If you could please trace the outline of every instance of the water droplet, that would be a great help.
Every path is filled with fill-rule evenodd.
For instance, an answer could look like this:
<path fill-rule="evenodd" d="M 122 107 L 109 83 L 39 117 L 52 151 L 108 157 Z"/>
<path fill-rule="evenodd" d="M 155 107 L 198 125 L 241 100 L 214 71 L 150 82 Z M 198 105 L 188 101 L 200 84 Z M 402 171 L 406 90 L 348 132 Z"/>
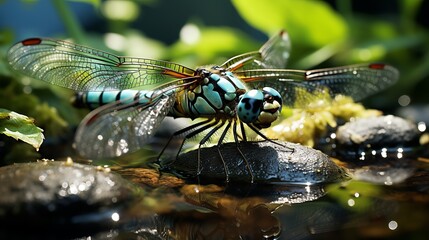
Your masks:
<path fill-rule="evenodd" d="M 65 197 L 67 193 L 63 188 L 62 190 L 60 190 L 58 194 L 63 197 Z"/>
<path fill-rule="evenodd" d="M 40 180 L 38 181 L 44 181 L 46 178 L 47 177 L 46 174 L 41 174 L 43 175 L 40 175 L 38 179 Z"/>
<path fill-rule="evenodd" d="M 388 223 L 388 228 L 393 231 L 394 230 L 396 230 L 398 226 L 398 223 L 395 221 L 393 220 Z"/>
<path fill-rule="evenodd" d="M 75 184 L 71 184 L 68 191 L 70 194 L 77 194 L 78 193 L 78 189 L 76 185 Z"/>
<path fill-rule="evenodd" d="M 112 220 L 116 222 L 119 221 L 120 217 L 120 215 L 116 212 L 111 215 Z"/>
<path fill-rule="evenodd" d="M 417 125 L 419 131 L 422 132 L 426 131 L 426 126 L 425 122 L 419 122 Z"/>
<path fill-rule="evenodd" d="M 385 180 L 384 184 L 389 186 L 393 184 L 392 180 L 390 176 L 387 176 L 386 178 L 386 182 Z"/>
<path fill-rule="evenodd" d="M 81 183 L 82 184 L 79 184 L 78 189 L 80 192 L 81 190 L 81 192 L 86 190 L 86 186 L 85 183 Z"/>

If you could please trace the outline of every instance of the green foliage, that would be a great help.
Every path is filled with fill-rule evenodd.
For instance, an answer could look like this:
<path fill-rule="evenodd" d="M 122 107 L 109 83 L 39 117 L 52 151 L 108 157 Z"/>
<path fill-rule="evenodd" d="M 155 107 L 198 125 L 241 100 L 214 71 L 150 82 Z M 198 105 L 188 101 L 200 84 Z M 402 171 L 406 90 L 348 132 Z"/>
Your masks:
<path fill-rule="evenodd" d="M 23 84 L 13 78 L 0 75 L 0 79 L 2 90 L 0 93 L 0 99 L 7 99 L 7 101 L 0 101 L 0 108 L 10 109 L 11 110 L 22 113 L 35 119 L 39 127 L 43 128 L 48 136 L 55 137 L 65 133 L 68 122 L 61 117 L 58 112 L 57 109 L 61 111 L 63 116 L 67 116 L 67 120 L 71 123 L 77 123 L 78 119 L 76 111 L 71 107 L 68 100 L 59 98 L 55 93 L 46 88 L 49 86 L 45 84 L 40 88 Z M 31 91 L 32 95 L 25 91 Z M 53 102 L 50 106 L 47 102 Z M 56 108 L 51 105 L 56 105 L 59 107 Z M 62 96 L 69 96 L 66 94 L 62 94 Z"/>
<path fill-rule="evenodd" d="M 199 27 L 199 37 L 197 42 L 193 44 L 186 43 L 182 40 L 178 41 L 170 47 L 170 57 L 175 60 L 184 64 L 188 63 L 187 65 L 192 66 L 212 64 L 220 64 L 230 56 L 233 56 L 235 53 L 248 51 L 248 49 L 257 49 L 260 47 L 259 43 L 254 41 L 247 35 L 235 29 L 223 27 Z M 242 40 L 246 38 L 246 42 Z"/>
<path fill-rule="evenodd" d="M 1 160 L 0 164 L 1 166 L 10 164 L 19 163 L 31 162 L 41 158 L 41 156 L 40 152 L 35 151 L 35 149 L 30 145 L 26 143 L 19 141 L 15 141 L 12 139 L 14 141 L 5 141 L 7 148 L 7 152 L 3 155 L 5 156 L 1 156 Z"/>
<path fill-rule="evenodd" d="M 347 37 L 347 27 L 343 17 L 328 6 L 326 2 L 315 0 L 305 0 L 301 1 L 291 0 L 273 0 L 268 3 L 263 1 L 251 0 L 234 0 L 232 1 L 242 17 L 250 24 L 265 33 L 269 36 L 274 34 L 281 29 L 287 30 L 290 35 L 292 42 L 306 45 L 317 48 L 343 40 Z"/>
<path fill-rule="evenodd" d="M 34 125 L 34 120 L 24 115 L 19 114 L 5 109 L 0 109 L 0 133 L 13 138 L 19 140 L 23 141 L 33 146 L 37 151 L 42 144 L 44 137 L 43 130 L 38 127 Z"/>

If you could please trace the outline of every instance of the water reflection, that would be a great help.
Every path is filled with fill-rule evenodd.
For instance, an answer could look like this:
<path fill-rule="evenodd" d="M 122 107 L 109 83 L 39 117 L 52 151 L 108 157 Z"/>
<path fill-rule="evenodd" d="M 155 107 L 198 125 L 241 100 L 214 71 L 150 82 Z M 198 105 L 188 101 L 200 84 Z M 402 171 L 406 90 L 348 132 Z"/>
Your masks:
<path fill-rule="evenodd" d="M 242 186 L 235 186 L 224 188 L 214 185 L 200 186 L 202 185 L 185 185 L 180 189 L 186 201 L 196 207 L 188 211 L 177 211 L 170 213 L 160 215 L 157 217 L 158 227 L 162 236 L 167 236 L 174 239 L 272 239 L 284 234 L 288 230 L 283 227 L 277 212 L 285 208 L 290 209 L 292 204 L 304 203 L 305 202 L 315 200 L 325 195 L 324 187 L 316 185 L 274 185 L 258 186 L 254 185 Z"/>
<path fill-rule="evenodd" d="M 172 201 L 171 196 L 166 196 L 164 191 L 159 197 L 170 198 L 170 205 L 174 207 L 162 210 L 157 209 L 157 213 L 148 218 L 138 220 L 132 229 L 124 230 L 114 230 L 93 237 L 92 239 L 250 239 L 345 239 L 351 238 L 358 239 L 373 238 L 382 239 L 425 236 L 423 230 L 427 224 L 426 218 L 428 211 L 423 206 L 429 202 L 429 189 L 426 184 L 429 179 L 425 162 L 424 171 L 419 170 L 410 178 L 401 183 L 388 186 L 353 180 L 346 182 L 332 184 L 327 186 L 307 185 L 296 186 L 292 185 L 270 186 L 261 185 L 233 186 L 222 187 L 217 185 L 209 185 L 185 184 L 178 188 L 178 198 Z"/>
<path fill-rule="evenodd" d="M 429 201 L 429 168 L 428 159 L 416 161 L 409 160 L 413 169 L 406 178 L 398 177 L 402 174 L 399 165 L 396 169 L 391 166 L 384 168 L 378 164 L 379 183 L 363 179 L 346 181 L 327 185 L 309 184 L 288 185 L 284 184 L 229 184 L 225 186 L 190 183 L 167 174 L 160 174 L 156 170 L 140 168 L 111 169 L 132 181 L 141 188 L 138 192 L 140 199 L 135 199 L 134 203 L 125 207 L 129 210 L 114 209 L 91 215 L 82 215 L 81 221 L 91 219 L 95 222 L 100 222 L 101 216 L 110 223 L 113 229 L 91 235 L 91 239 L 263 239 L 307 239 L 311 238 L 324 239 L 369 238 L 383 238 L 411 236 L 418 237 L 423 235 L 428 226 L 427 219 L 428 211 L 425 207 Z M 37 174 L 37 181 L 46 181 L 42 174 Z M 63 236 L 59 232 L 54 235 L 53 231 L 46 231 L 53 236 Z M 390 184 L 385 184 L 386 176 L 391 176 Z M 72 183 L 58 186 L 69 189 Z M 87 231 L 96 232 L 100 230 L 92 228 Z M 79 189 L 79 184 L 74 185 Z"/>
<path fill-rule="evenodd" d="M 153 170 L 138 168 L 129 168 L 117 170 L 123 176 L 141 185 L 154 187 L 153 193 L 147 193 L 153 195 L 153 199 L 159 198 L 158 202 L 169 202 L 169 204 L 164 204 L 164 208 L 157 207 L 152 218 L 148 220 L 138 220 L 144 223 L 136 226 L 138 230 L 132 230 L 139 235 L 148 234 L 165 239 L 260 239 L 265 238 L 270 239 L 282 237 L 287 232 L 297 232 L 297 230 L 288 228 L 280 217 L 288 213 L 303 215 L 295 210 L 295 206 L 316 200 L 326 195 L 325 185 L 319 184 L 268 184 L 232 183 L 222 186 L 212 184 L 206 185 L 188 183 L 176 180 L 171 175 L 161 174 Z M 317 224 L 326 226 L 329 214 L 316 211 L 319 216 L 314 216 L 313 225 L 316 232 Z M 307 222 L 303 219 L 298 225 L 294 223 L 293 228 L 308 229 Z M 305 211 L 306 207 L 301 210 Z"/>
<path fill-rule="evenodd" d="M 399 165 L 385 164 L 385 165 L 362 167 L 355 169 L 354 174 L 354 180 L 360 180 L 365 181 L 377 184 L 381 184 L 390 185 L 401 183 L 412 175 L 415 169 L 410 163 L 410 165 L 402 164 L 404 165 Z"/>

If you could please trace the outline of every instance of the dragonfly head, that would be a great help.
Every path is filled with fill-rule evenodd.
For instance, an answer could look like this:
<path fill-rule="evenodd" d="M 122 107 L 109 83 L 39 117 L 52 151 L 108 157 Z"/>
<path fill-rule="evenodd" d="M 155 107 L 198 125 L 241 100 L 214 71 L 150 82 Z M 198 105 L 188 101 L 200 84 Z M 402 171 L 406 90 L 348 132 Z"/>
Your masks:
<path fill-rule="evenodd" d="M 260 129 L 270 127 L 272 122 L 274 122 L 278 117 L 281 111 L 282 103 L 282 99 L 280 94 L 274 89 L 269 87 L 265 87 L 261 90 L 251 90 L 240 96 L 239 102 L 237 106 L 237 112 L 239 119 L 243 122 L 247 123 L 251 123 Z"/>

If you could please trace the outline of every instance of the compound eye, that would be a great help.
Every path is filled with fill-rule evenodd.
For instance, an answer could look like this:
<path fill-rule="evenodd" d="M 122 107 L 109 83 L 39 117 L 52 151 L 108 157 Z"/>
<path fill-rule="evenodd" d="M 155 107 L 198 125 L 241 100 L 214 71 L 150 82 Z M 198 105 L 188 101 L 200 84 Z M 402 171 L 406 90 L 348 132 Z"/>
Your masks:
<path fill-rule="evenodd" d="M 264 94 L 259 90 L 251 90 L 240 96 L 240 98 L 239 102 L 237 106 L 237 112 L 239 119 L 243 122 L 247 123 L 251 123 L 257 120 L 258 117 L 262 110 L 263 106 Z"/>
<path fill-rule="evenodd" d="M 280 104 L 280 108 L 279 111 L 281 111 L 282 102 L 282 98 L 279 92 L 276 90 L 270 87 L 265 87 L 261 90 L 263 91 L 265 101 L 267 101 L 272 103 L 274 99 L 276 101 Z"/>

